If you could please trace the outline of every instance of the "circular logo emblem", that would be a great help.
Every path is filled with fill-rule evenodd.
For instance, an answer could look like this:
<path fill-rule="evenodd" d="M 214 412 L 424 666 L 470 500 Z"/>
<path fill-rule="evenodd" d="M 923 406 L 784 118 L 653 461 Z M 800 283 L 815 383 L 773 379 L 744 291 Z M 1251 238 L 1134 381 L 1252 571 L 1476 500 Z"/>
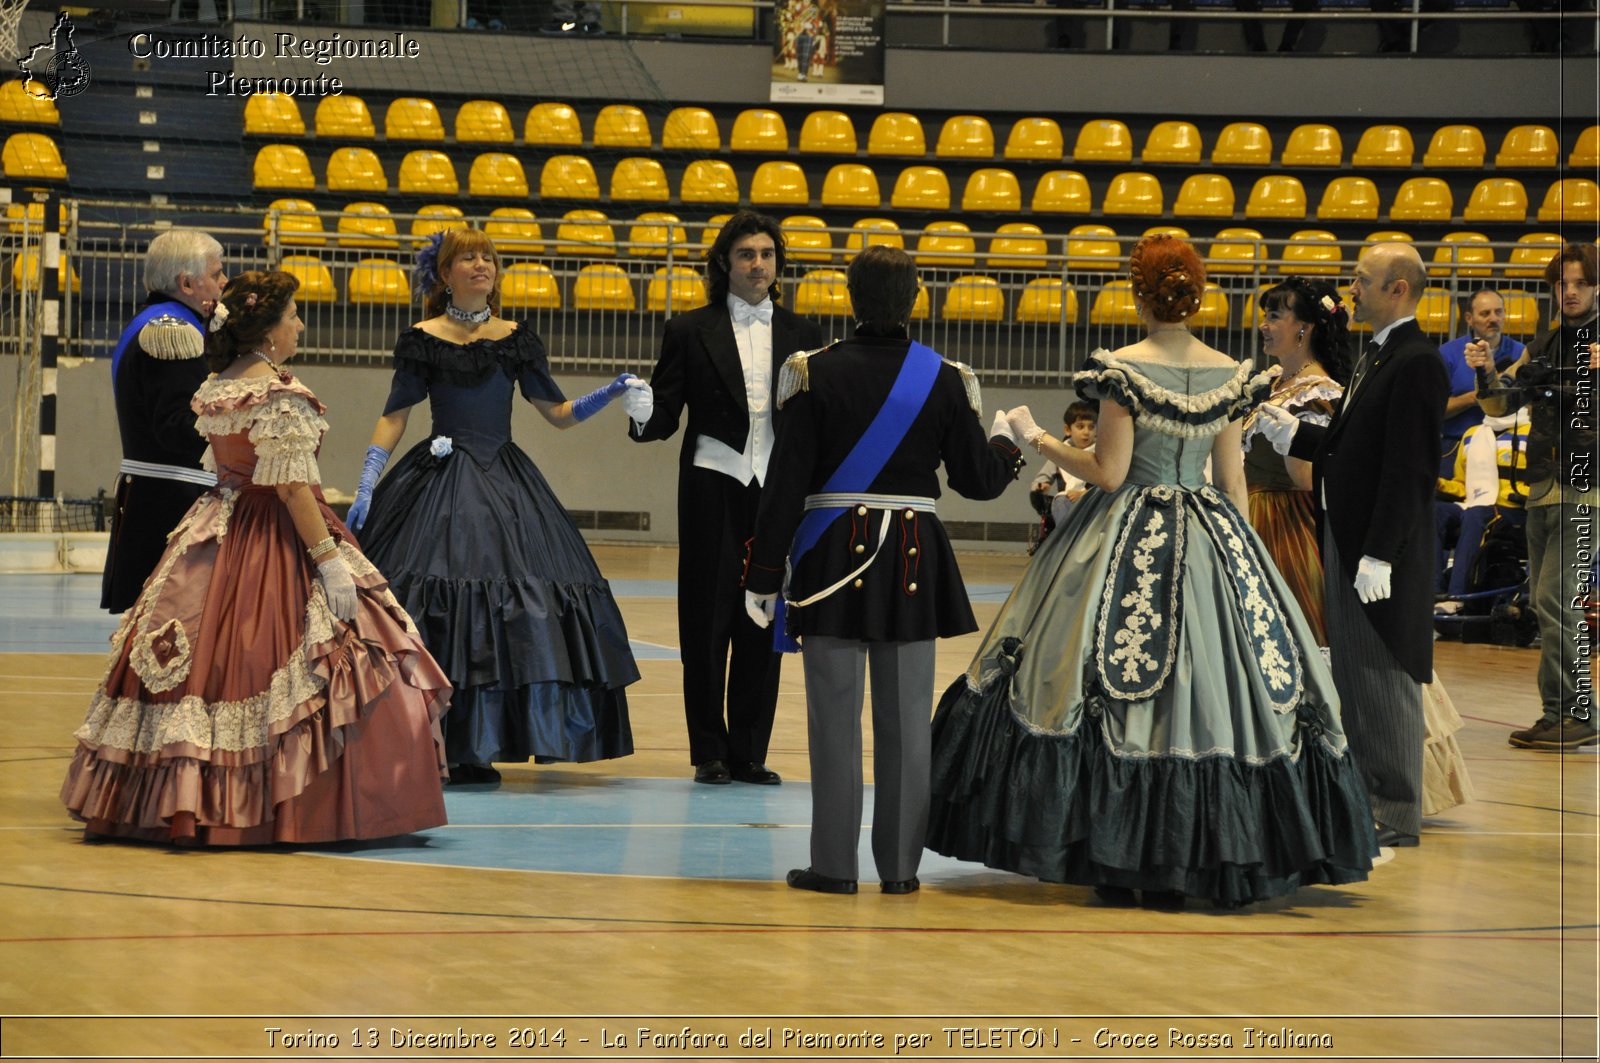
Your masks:
<path fill-rule="evenodd" d="M 67 98 L 81 93 L 89 86 L 91 72 L 89 65 L 82 57 L 81 53 L 75 50 L 55 54 L 50 61 L 46 75 L 46 80 L 55 99 Z"/>

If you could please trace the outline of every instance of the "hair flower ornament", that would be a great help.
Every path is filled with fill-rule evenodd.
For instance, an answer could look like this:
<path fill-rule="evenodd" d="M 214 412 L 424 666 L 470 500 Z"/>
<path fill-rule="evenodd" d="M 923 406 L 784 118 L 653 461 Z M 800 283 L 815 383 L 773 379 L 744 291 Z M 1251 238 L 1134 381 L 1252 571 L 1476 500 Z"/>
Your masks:
<path fill-rule="evenodd" d="M 225 304 L 219 299 L 214 307 L 207 325 L 207 332 L 215 332 L 221 329 L 229 317 L 229 312 Z"/>
<path fill-rule="evenodd" d="M 438 253 L 445 233 L 441 230 L 430 235 L 427 240 L 415 255 L 412 285 L 414 296 L 420 300 L 425 299 L 429 292 L 440 279 L 437 270 Z"/>
<path fill-rule="evenodd" d="M 1343 324 L 1347 320 L 1348 314 L 1345 304 L 1331 295 L 1323 294 L 1319 301 L 1322 308 L 1327 314 L 1331 321 L 1338 324 Z"/>
<path fill-rule="evenodd" d="M 433 438 L 430 443 L 429 450 L 432 456 L 439 459 L 446 458 L 453 450 L 453 441 L 451 437 L 441 435 Z"/>

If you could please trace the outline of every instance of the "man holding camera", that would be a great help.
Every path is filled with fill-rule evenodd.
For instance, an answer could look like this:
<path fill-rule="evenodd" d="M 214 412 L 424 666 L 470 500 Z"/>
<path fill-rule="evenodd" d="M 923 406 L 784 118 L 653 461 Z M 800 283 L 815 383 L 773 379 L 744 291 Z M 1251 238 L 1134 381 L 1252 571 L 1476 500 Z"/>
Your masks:
<path fill-rule="evenodd" d="M 1539 624 L 1541 652 L 1537 679 L 1543 714 L 1531 727 L 1511 732 L 1509 742 L 1514 747 L 1566 752 L 1600 741 L 1595 722 L 1590 668 L 1593 634 L 1582 615 L 1585 596 L 1592 592 L 1594 512 L 1600 495 L 1595 486 L 1595 370 L 1600 364 L 1596 305 L 1597 251 L 1591 243 L 1568 243 L 1548 265 L 1545 274 L 1559 305 L 1560 323 L 1536 337 L 1506 373 L 1495 381 L 1488 345 L 1480 341 L 1466 346 L 1465 359 L 1478 375 L 1480 406 L 1493 417 L 1527 403 L 1532 407 L 1527 456 L 1527 532 L 1530 592 Z"/>

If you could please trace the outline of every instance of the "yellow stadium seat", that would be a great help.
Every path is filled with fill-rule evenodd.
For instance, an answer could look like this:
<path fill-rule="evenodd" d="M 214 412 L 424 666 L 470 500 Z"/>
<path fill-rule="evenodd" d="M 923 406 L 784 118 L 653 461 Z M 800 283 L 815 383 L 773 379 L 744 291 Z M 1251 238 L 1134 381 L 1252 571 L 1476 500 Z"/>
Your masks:
<path fill-rule="evenodd" d="M 920 120 L 914 115 L 902 112 L 885 112 L 876 117 L 869 133 L 868 154 L 875 156 L 921 156 L 926 153 L 925 138 Z"/>
<path fill-rule="evenodd" d="M 1199 165 L 1202 147 L 1200 132 L 1192 122 L 1169 120 L 1157 123 L 1151 130 L 1147 138 L 1141 158 L 1144 163 L 1171 163 Z"/>
<path fill-rule="evenodd" d="M 542 228 L 531 210 L 521 207 L 501 207 L 493 210 L 484 225 L 484 231 L 502 253 L 541 254 L 545 251 Z"/>
<path fill-rule="evenodd" d="M 1081 172 L 1068 170 L 1052 170 L 1041 176 L 1037 182 L 1030 208 L 1036 213 L 1060 213 L 1087 214 L 1091 212 L 1091 193 L 1087 180 Z"/>
<path fill-rule="evenodd" d="M 1234 122 L 1224 127 L 1213 146 L 1211 161 L 1215 165 L 1271 165 L 1273 148 L 1270 134 L 1264 125 L 1253 122 Z"/>
<path fill-rule="evenodd" d="M 677 107 L 669 113 L 663 125 L 661 146 L 663 150 L 716 151 L 721 150 L 721 134 L 714 117 L 708 109 L 695 106 Z"/>
<path fill-rule="evenodd" d="M 830 263 L 833 257 L 832 239 L 822 218 L 808 215 L 793 215 L 782 220 L 781 227 L 785 243 L 787 260 Z"/>
<path fill-rule="evenodd" d="M 420 247 L 433 233 L 466 228 L 467 224 L 461 208 L 448 204 L 433 204 L 420 207 L 410 227 L 410 232 L 414 245 Z"/>
<path fill-rule="evenodd" d="M 388 181 L 378 156 L 371 149 L 359 147 L 346 147 L 335 150 L 328 159 L 326 188 L 331 192 L 368 192 L 383 193 L 388 190 Z"/>
<path fill-rule="evenodd" d="M 1559 251 L 1563 245 L 1563 237 L 1558 233 L 1539 232 L 1524 234 L 1511 251 L 1505 273 L 1506 277 L 1543 278 L 1546 265 Z"/>
<path fill-rule="evenodd" d="M 374 202 L 356 202 L 346 205 L 337 222 L 338 243 L 339 247 L 353 247 L 387 249 L 399 248 L 396 225 L 386 205 Z"/>
<path fill-rule="evenodd" d="M 1356 322 L 1352 316 L 1349 326 L 1350 333 L 1362 335 L 1370 335 L 1373 331 L 1371 324 L 1363 322 Z M 1341 301 L 1349 308 L 1350 304 L 1350 290 L 1348 284 L 1340 284 L 1337 290 Z"/>
<path fill-rule="evenodd" d="M 617 253 L 615 235 L 606 215 L 600 211 L 587 209 L 575 209 L 567 212 L 557 227 L 555 253 L 588 257 L 613 256 Z"/>
<path fill-rule="evenodd" d="M 399 172 L 398 188 L 402 194 L 442 195 L 456 195 L 459 191 L 459 183 L 452 163 L 446 154 L 434 150 L 416 150 L 406 154 L 402 160 Z"/>
<path fill-rule="evenodd" d="M 963 275 L 955 279 L 948 288 L 941 311 L 941 319 L 948 322 L 994 323 L 1005 321 L 1006 308 L 1003 290 L 995 278 L 982 275 Z"/>
<path fill-rule="evenodd" d="M 664 257 L 670 249 L 673 255 L 682 258 L 688 253 L 688 240 L 687 231 L 676 214 L 665 212 L 647 212 L 639 215 L 629 230 L 627 253 L 637 257 Z"/>
<path fill-rule="evenodd" d="M 968 225 L 959 221 L 940 221 L 929 223 L 917 240 L 915 258 L 918 266 L 951 266 L 970 267 L 974 265 L 976 245 Z"/>
<path fill-rule="evenodd" d="M 1442 179 L 1431 177 L 1409 178 L 1402 183 L 1389 210 L 1390 220 L 1449 221 L 1453 211 L 1453 199 L 1448 185 Z"/>
<path fill-rule="evenodd" d="M 770 109 L 752 108 L 740 112 L 735 118 L 730 137 L 730 148 L 734 151 L 757 152 L 772 154 L 786 153 L 789 148 L 789 140 L 785 121 L 779 113 Z"/>
<path fill-rule="evenodd" d="M 1553 183 L 1548 190 L 1543 202 L 1537 212 L 1537 220 L 1543 224 L 1580 223 L 1600 221 L 1600 188 L 1595 181 L 1584 178 L 1566 178 Z"/>
<path fill-rule="evenodd" d="M 463 103 L 456 114 L 454 129 L 457 143 L 512 143 L 515 139 L 514 128 L 507 109 L 499 102 L 487 100 L 470 100 Z"/>
<path fill-rule="evenodd" d="M 1526 221 L 1528 202 L 1526 191 L 1521 182 L 1512 178 L 1487 178 L 1480 181 L 1473 190 L 1463 211 L 1463 219 L 1470 222 L 1489 221 Z"/>
<path fill-rule="evenodd" d="M 1495 159 L 1495 167 L 1556 167 L 1559 162 L 1559 142 L 1556 132 L 1546 125 L 1517 125 L 1507 132 Z"/>
<path fill-rule="evenodd" d="M 671 197 L 670 186 L 664 168 L 656 159 L 647 157 L 630 157 L 619 160 L 612 174 L 610 184 L 610 198 L 615 201 L 636 201 L 667 202 Z"/>
<path fill-rule="evenodd" d="M 411 301 L 410 285 L 406 270 L 398 263 L 390 259 L 368 258 L 360 260 L 351 270 L 348 279 L 348 297 L 351 304 L 406 305 Z"/>
<path fill-rule="evenodd" d="M 703 248 L 708 248 L 713 245 L 718 237 L 723 226 L 733 215 L 729 213 L 721 213 L 712 216 L 701 230 L 699 241 Z"/>
<path fill-rule="evenodd" d="M 600 199 L 600 187 L 594 167 L 587 157 L 572 155 L 554 155 L 547 158 L 541 170 L 538 196 L 543 199 Z"/>
<path fill-rule="evenodd" d="M 1446 234 L 1432 255 L 1432 262 L 1442 264 L 1428 268 L 1429 275 L 1435 277 L 1490 277 L 1493 271 L 1488 267 L 1494 264 L 1494 253 L 1487 236 L 1477 232 L 1452 232 Z"/>
<path fill-rule="evenodd" d="M 1114 280 L 1105 284 L 1095 296 L 1090 312 L 1090 324 L 1104 326 L 1136 326 L 1141 324 L 1138 308 L 1131 291 L 1131 283 L 1127 280 Z"/>
<path fill-rule="evenodd" d="M 253 167 L 254 187 L 261 189 L 315 190 L 316 180 L 305 152 L 299 146 L 283 144 L 268 144 L 257 151 Z M 8 139 L 4 151 L 6 176 L 26 176 L 14 171 L 12 161 L 13 142 L 28 134 L 18 134 Z"/>
<path fill-rule="evenodd" d="M 1503 329 L 1506 334 L 1519 337 L 1531 336 L 1540 331 L 1542 323 L 1538 302 L 1532 295 L 1522 289 L 1500 290 L 1505 306 Z"/>
<path fill-rule="evenodd" d="M 1306 196 L 1303 186 L 1298 178 L 1290 175 L 1268 175 L 1257 180 L 1247 201 L 1245 212 L 1245 218 L 1278 218 L 1295 220 L 1304 218 L 1306 211 Z"/>
<path fill-rule="evenodd" d="M 1483 135 L 1475 125 L 1447 125 L 1436 131 L 1423 158 L 1423 167 L 1428 168 L 1481 168 L 1484 163 L 1486 147 Z"/>
<path fill-rule="evenodd" d="M 316 107 L 314 123 L 316 136 L 351 139 L 373 139 L 376 134 L 374 121 L 365 101 L 361 97 L 353 95 L 325 96 Z"/>
<path fill-rule="evenodd" d="M 43 262 L 37 247 L 25 247 L 13 260 L 12 277 L 13 287 L 19 290 L 36 291 L 41 287 L 43 279 Z M 81 278 L 75 268 L 69 272 L 66 259 L 63 255 L 58 261 L 57 283 L 59 291 L 63 292 L 69 288 L 74 293 L 81 292 Z"/>
<path fill-rule="evenodd" d="M 881 197 L 875 171 L 870 167 L 856 163 L 844 163 L 833 166 L 825 177 L 821 195 L 821 204 L 826 206 L 878 207 L 881 203 Z"/>
<path fill-rule="evenodd" d="M 1107 191 L 1100 211 L 1106 215 L 1158 216 L 1163 213 L 1163 193 L 1158 179 L 1152 174 L 1141 172 L 1128 172 L 1115 175 Z"/>
<path fill-rule="evenodd" d="M 981 212 L 1016 212 L 1021 210 L 1021 194 L 1020 185 L 1013 171 L 997 168 L 979 168 L 971 174 L 964 189 L 961 207 L 962 211 Z"/>
<path fill-rule="evenodd" d="M 301 199 L 286 198 L 274 200 L 270 205 L 263 221 L 268 246 L 273 246 L 272 218 L 276 212 L 276 240 L 280 246 L 325 246 L 327 242 L 323 221 L 316 213 L 316 208 L 311 202 Z"/>
<path fill-rule="evenodd" d="M 1408 243 L 1414 242 L 1412 235 L 1406 232 L 1397 230 L 1380 230 L 1369 233 L 1364 240 L 1367 244 L 1394 242 Z"/>
<path fill-rule="evenodd" d="M 271 92 L 250 95 L 246 101 L 244 112 L 244 134 L 249 135 L 276 136 L 303 136 L 306 128 L 295 98 L 283 93 Z M 20 95 L 21 81 L 8 82 L 0 88 L 0 119 L 12 121 L 26 121 L 30 119 L 10 117 L 9 93 L 11 85 L 16 84 Z M 44 99 L 53 113 L 54 102 Z"/>
<path fill-rule="evenodd" d="M 1235 209 L 1235 193 L 1230 180 L 1224 174 L 1202 173 L 1188 176 L 1180 188 L 1173 212 L 1174 217 L 1232 217 Z"/>
<path fill-rule="evenodd" d="M 1415 149 L 1411 134 L 1406 128 L 1396 125 L 1376 125 L 1368 128 L 1363 132 L 1351 160 L 1352 166 L 1365 168 L 1370 167 L 1410 168 L 1413 163 Z"/>
<path fill-rule="evenodd" d="M 723 160 L 701 159 L 692 161 L 686 169 L 680 185 L 680 199 L 684 202 L 720 203 L 737 204 L 740 199 L 738 180 L 730 165 Z"/>
<path fill-rule="evenodd" d="M 1064 137 L 1059 124 L 1053 119 L 1046 117 L 1024 117 L 1014 122 L 1008 134 L 1003 153 L 1006 159 L 1060 161 L 1064 151 Z"/>
<path fill-rule="evenodd" d="M 823 317 L 850 316 L 851 308 L 845 272 L 837 269 L 816 269 L 807 272 L 796 286 L 793 311 L 803 316 Z"/>
<path fill-rule="evenodd" d="M 50 97 L 48 89 L 38 80 L 11 79 L 0 85 L 0 121 L 60 126 L 60 116 L 54 100 Z M 305 133 L 302 122 L 299 129 L 264 129 L 259 131 L 275 135 L 291 134 L 296 135 Z M 247 102 L 247 134 L 254 131 L 248 128 L 250 116 Z"/>
<path fill-rule="evenodd" d="M 1380 209 L 1379 194 L 1376 185 L 1368 178 L 1356 176 L 1342 176 L 1331 181 L 1325 190 L 1315 213 L 1318 219 L 1374 220 L 1378 218 Z"/>
<path fill-rule="evenodd" d="M 560 310 L 562 304 L 559 284 L 549 267 L 542 263 L 520 262 L 509 265 L 502 275 L 500 282 L 500 302 L 503 310 Z"/>
<path fill-rule="evenodd" d="M 1337 275 L 1341 272 L 1342 253 L 1334 233 L 1323 230 L 1301 230 L 1292 234 L 1290 240 L 1282 249 L 1282 264 L 1279 269 L 1280 273 L 1294 275 Z"/>
<path fill-rule="evenodd" d="M 1428 286 L 1418 304 L 1416 314 L 1417 325 L 1426 333 L 1439 336 L 1448 335 L 1454 330 L 1456 314 L 1455 302 L 1449 289 Z"/>
<path fill-rule="evenodd" d="M 809 191 L 804 171 L 796 163 L 784 160 L 775 160 L 761 163 L 752 178 L 750 190 L 750 203 L 765 205 L 806 205 L 809 201 Z"/>
<path fill-rule="evenodd" d="M 468 195 L 510 198 L 526 198 L 529 194 L 529 187 L 526 175 L 518 157 L 507 153 L 487 152 L 477 156 L 473 162 L 469 174 Z"/>
<path fill-rule="evenodd" d="M 1186 241 L 1190 239 L 1189 231 L 1179 226 L 1168 224 L 1159 224 L 1146 228 L 1141 236 L 1146 237 L 1151 237 L 1159 235 L 1173 236 Z"/>
<path fill-rule="evenodd" d="M 856 221 L 847 237 L 845 257 L 847 261 L 853 259 L 856 253 L 864 247 L 879 245 L 890 246 L 901 249 L 905 247 L 903 236 L 897 224 L 892 220 L 880 218 L 863 218 Z"/>
<path fill-rule="evenodd" d="M 402 97 L 390 102 L 385 115 L 385 136 L 387 140 L 444 141 L 445 133 L 441 116 L 435 103 L 429 99 L 416 97 Z"/>
<path fill-rule="evenodd" d="M 647 118 L 639 107 L 628 104 L 613 104 L 603 107 L 595 119 L 593 127 L 594 147 L 649 148 L 652 144 L 652 137 Z"/>
<path fill-rule="evenodd" d="M 631 280 L 621 268 L 613 263 L 586 265 L 580 269 L 574 283 L 573 302 L 576 310 L 627 312 L 636 309 L 635 296 Z"/>
<path fill-rule="evenodd" d="M 1081 270 L 1096 271 L 1117 270 L 1121 268 L 1121 247 L 1112 228 L 1096 224 L 1085 224 L 1074 227 L 1069 233 L 1066 248 L 1069 270 Z"/>
<path fill-rule="evenodd" d="M 1220 231 L 1207 251 L 1206 264 L 1208 273 L 1255 273 L 1257 263 L 1267 255 L 1261 242 L 1262 234 L 1256 229 L 1229 227 Z"/>
<path fill-rule="evenodd" d="M 1061 278 L 1047 277 L 1029 281 L 1022 292 L 1017 305 L 1017 319 L 1018 323 L 1047 325 L 1056 324 L 1077 325 L 1079 314 L 1079 305 L 1076 290 L 1064 287 Z"/>
<path fill-rule="evenodd" d="M 989 268 L 999 270 L 1043 270 L 1050 267 L 1047 259 L 1048 245 L 1040 227 L 1031 223 L 1014 222 L 1001 225 L 989 246 L 989 257 L 986 264 Z"/>
<path fill-rule="evenodd" d="M 524 140 L 528 145 L 578 147 L 583 145 L 583 134 L 576 111 L 569 104 L 554 102 L 541 102 L 531 108 L 525 120 L 524 129 Z"/>
<path fill-rule="evenodd" d="M 1593 125 L 1584 129 L 1580 134 L 1569 157 L 1569 166 L 1578 170 L 1600 168 L 1600 125 Z"/>
<path fill-rule="evenodd" d="M 955 115 L 946 120 L 942 127 L 936 144 L 935 153 L 936 157 L 993 158 L 995 149 L 993 130 L 987 119 L 974 115 Z"/>
<path fill-rule="evenodd" d="M 951 204 L 951 195 L 948 180 L 942 169 L 930 166 L 911 166 L 905 168 L 898 177 L 891 197 L 891 206 L 900 209 L 925 209 L 948 210 Z"/>
<path fill-rule="evenodd" d="M 1125 123 L 1114 119 L 1093 119 L 1084 123 L 1080 129 L 1073 148 L 1072 156 L 1077 161 L 1131 162 L 1133 151 L 1131 134 Z"/>
<path fill-rule="evenodd" d="M 1281 160 L 1283 166 L 1309 167 L 1324 166 L 1336 167 L 1341 165 L 1343 158 L 1342 140 L 1338 131 L 1329 125 L 1317 123 L 1299 125 L 1292 131 L 1284 148 Z"/>
<path fill-rule="evenodd" d="M 803 153 L 813 153 L 855 155 L 858 149 L 855 129 L 848 115 L 837 110 L 820 110 L 809 113 L 803 122 L 800 135 L 799 150 Z"/>
<path fill-rule="evenodd" d="M 663 266 L 656 270 L 647 287 L 647 308 L 654 312 L 663 312 L 669 309 L 675 313 L 689 311 L 705 305 L 708 301 L 707 287 L 699 269 L 687 266 Z"/>
<path fill-rule="evenodd" d="M 919 285 L 910 316 L 910 320 L 928 320 L 930 316 L 930 310 L 931 302 L 928 289 L 919 283 Z"/>
<path fill-rule="evenodd" d="M 1187 321 L 1192 328 L 1226 329 L 1230 321 L 1229 301 L 1225 291 L 1217 285 L 1208 284 L 1202 294 L 1200 305 Z"/>
<path fill-rule="evenodd" d="M 297 303 L 333 303 L 338 301 L 338 293 L 331 271 L 321 260 L 313 256 L 291 255 L 282 257 L 278 268 L 298 279 L 300 283 L 294 294 Z"/>

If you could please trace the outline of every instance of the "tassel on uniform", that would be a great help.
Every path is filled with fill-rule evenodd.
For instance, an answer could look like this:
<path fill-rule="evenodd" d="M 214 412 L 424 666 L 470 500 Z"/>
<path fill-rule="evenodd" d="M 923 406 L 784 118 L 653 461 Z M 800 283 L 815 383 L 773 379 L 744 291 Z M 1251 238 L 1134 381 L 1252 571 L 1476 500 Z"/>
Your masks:
<path fill-rule="evenodd" d="M 199 357 L 204 353 L 204 337 L 191 322 L 179 317 L 164 314 L 147 322 L 139 332 L 138 342 L 141 348 L 151 356 L 163 360 L 186 360 Z"/>

